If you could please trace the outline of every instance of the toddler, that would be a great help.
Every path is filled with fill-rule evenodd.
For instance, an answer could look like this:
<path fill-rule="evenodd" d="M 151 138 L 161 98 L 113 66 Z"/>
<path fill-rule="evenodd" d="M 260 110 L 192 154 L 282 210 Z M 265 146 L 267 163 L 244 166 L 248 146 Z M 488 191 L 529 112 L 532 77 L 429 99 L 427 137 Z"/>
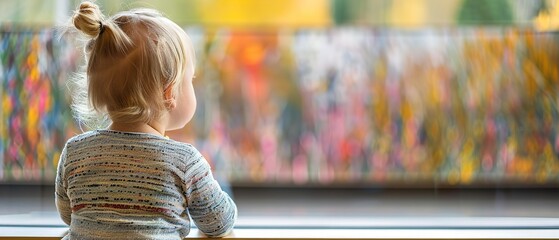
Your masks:
<path fill-rule="evenodd" d="M 81 107 L 79 102 L 74 101 L 74 109 L 78 116 L 90 109 L 111 119 L 108 128 L 86 132 L 69 139 L 60 156 L 56 179 L 56 205 L 63 221 L 71 227 L 64 239 L 181 239 L 189 234 L 191 218 L 200 231 L 211 237 L 224 236 L 232 229 L 237 216 L 237 208 L 232 200 L 220 187 L 213 177 L 208 163 L 195 147 L 189 144 L 179 142 L 166 138 L 164 132 L 182 128 L 191 120 L 197 105 L 192 83 L 194 71 L 194 51 L 188 35 L 177 25 L 154 10 L 140 9 L 121 12 L 110 18 L 105 18 L 96 4 L 89 2 L 82 2 L 71 19 L 76 29 L 84 33 L 88 40 L 85 47 L 87 69 L 84 75 L 86 90 L 79 95 L 87 99 Z"/>

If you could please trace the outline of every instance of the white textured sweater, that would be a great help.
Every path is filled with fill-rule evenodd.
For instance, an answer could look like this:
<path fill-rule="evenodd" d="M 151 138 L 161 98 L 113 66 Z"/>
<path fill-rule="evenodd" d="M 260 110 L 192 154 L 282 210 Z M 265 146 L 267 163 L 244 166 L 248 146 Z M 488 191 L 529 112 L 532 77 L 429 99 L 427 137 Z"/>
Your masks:
<path fill-rule="evenodd" d="M 220 187 L 213 177 L 208 163 L 192 145 L 179 142 L 155 135 L 144 133 L 130 133 L 107 130 L 97 130 L 81 134 L 70 139 L 63 150 L 59 162 L 56 183 L 56 205 L 63 221 L 71 226 L 64 239 L 182 239 L 190 232 L 190 216 L 198 228 L 208 236 L 223 236 L 231 230 L 237 217 L 236 205 L 232 200 Z"/>

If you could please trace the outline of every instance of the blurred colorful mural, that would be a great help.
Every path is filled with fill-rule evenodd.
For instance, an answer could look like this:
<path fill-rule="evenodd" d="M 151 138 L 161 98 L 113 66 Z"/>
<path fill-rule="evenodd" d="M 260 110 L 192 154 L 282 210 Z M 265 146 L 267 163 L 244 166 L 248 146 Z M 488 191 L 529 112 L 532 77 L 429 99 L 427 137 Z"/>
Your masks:
<path fill-rule="evenodd" d="M 445 186 L 526 184 L 532 186 L 559 183 L 559 105 L 559 37 L 554 31 L 552 1 L 534 1 L 540 4 L 528 4 L 524 1 L 493 1 L 487 8 L 497 12 L 480 15 L 473 11 L 489 1 L 444 1 L 454 14 L 444 13 L 443 22 L 453 22 L 452 26 L 439 26 L 429 13 L 435 1 L 416 1 L 419 8 L 398 7 L 403 1 L 314 1 L 318 10 L 312 16 L 300 10 L 301 19 L 290 22 L 262 16 L 264 24 L 254 27 L 247 19 L 223 14 L 221 19 L 202 17 L 212 15 L 202 11 L 221 1 L 188 6 L 200 10 L 198 16 L 184 17 L 185 29 L 193 39 L 198 57 L 195 84 L 199 104 L 194 120 L 184 129 L 169 134 L 173 138 L 192 143 L 200 149 L 218 173 L 227 176 L 233 184 L 264 185 L 340 185 Z M 0 70 L 2 111 L 0 117 L 0 182 L 52 182 L 60 151 L 66 139 L 82 131 L 72 118 L 67 80 L 82 64 L 81 50 L 72 42 L 58 37 L 57 31 L 46 27 L 32 28 L 4 24 L 0 37 Z M 383 17 L 371 17 L 362 12 L 365 7 L 382 8 Z M 287 0 L 284 5 L 273 1 L 277 9 L 288 9 L 297 3 Z M 402 12 L 411 13 L 396 21 L 389 17 Z M 197 19 L 203 24 L 186 24 Z M 524 6 L 530 13 L 518 12 Z M 229 26 L 219 26 L 228 21 L 233 23 Z"/>
<path fill-rule="evenodd" d="M 0 34 L 0 77 L 1 81 L 0 96 L 2 107 L 0 126 L 0 180 L 14 180 L 37 181 L 53 178 L 55 169 L 53 167 L 58 161 L 59 153 L 67 138 L 76 133 L 69 105 L 65 80 L 70 72 L 75 70 L 75 49 L 56 39 L 52 30 L 28 31 L 17 29 L 4 29 Z"/>

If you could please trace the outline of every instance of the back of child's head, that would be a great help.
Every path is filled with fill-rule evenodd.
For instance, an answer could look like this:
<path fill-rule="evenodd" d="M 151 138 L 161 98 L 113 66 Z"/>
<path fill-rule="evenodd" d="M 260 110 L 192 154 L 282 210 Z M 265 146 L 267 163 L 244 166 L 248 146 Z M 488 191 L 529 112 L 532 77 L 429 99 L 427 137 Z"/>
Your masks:
<path fill-rule="evenodd" d="M 164 92 L 169 90 L 173 95 L 177 94 L 181 83 L 187 74 L 193 74 L 194 66 L 194 53 L 190 40 L 185 32 L 179 26 L 156 11 L 149 9 L 138 9 L 121 12 L 106 19 L 97 5 L 90 2 L 82 2 L 72 17 L 73 25 L 88 37 L 85 47 L 87 70 L 85 76 L 87 84 L 87 91 L 82 93 L 87 95 L 87 101 L 73 103 L 78 109 L 78 113 L 87 112 L 82 109 L 92 109 L 101 114 L 107 114 L 113 122 L 129 123 L 140 122 L 149 122 L 160 117 L 166 108 Z"/>

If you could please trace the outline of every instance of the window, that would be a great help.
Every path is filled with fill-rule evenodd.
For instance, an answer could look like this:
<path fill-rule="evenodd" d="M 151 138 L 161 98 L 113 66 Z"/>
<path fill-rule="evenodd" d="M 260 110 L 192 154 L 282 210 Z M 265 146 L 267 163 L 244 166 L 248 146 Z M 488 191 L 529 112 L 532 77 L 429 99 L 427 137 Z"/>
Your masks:
<path fill-rule="evenodd" d="M 409 217 L 512 217 L 557 218 L 559 213 L 552 205 L 559 196 L 548 189 L 557 189 L 559 178 L 558 92 L 559 72 L 556 66 L 559 54 L 558 22 L 559 6 L 552 0 L 497 0 L 487 1 L 465 0 L 368 0 L 242 1 L 99 1 L 106 13 L 142 6 L 155 7 L 185 27 L 192 39 L 197 53 L 196 88 L 198 107 L 194 120 L 184 129 L 170 134 L 172 138 L 192 143 L 207 158 L 224 187 L 232 192 L 245 216 L 275 218 L 298 216 L 316 217 L 329 216 L 359 217 L 384 216 Z M 79 1 L 52 0 L 44 1 L 3 1 L 0 6 L 3 12 L 0 39 L 1 75 L 0 154 L 0 214 L 54 211 L 52 185 L 60 151 L 66 139 L 82 131 L 72 118 L 66 80 L 82 63 L 81 51 L 73 42 L 56 38 L 59 31 L 52 27 L 64 20 Z M 348 208 L 337 205 L 342 200 L 359 207 Z"/>

